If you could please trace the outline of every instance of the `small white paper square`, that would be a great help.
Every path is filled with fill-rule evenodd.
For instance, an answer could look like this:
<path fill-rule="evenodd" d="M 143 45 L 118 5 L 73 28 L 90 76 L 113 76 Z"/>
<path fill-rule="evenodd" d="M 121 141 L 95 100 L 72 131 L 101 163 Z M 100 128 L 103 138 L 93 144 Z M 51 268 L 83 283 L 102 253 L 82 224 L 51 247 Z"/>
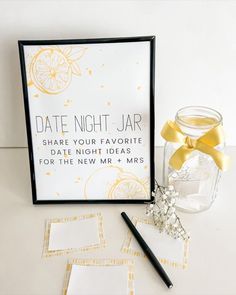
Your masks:
<path fill-rule="evenodd" d="M 46 225 L 44 237 L 43 253 L 43 257 L 50 257 L 54 256 L 63 255 L 77 251 L 87 251 L 105 247 L 106 243 L 104 236 L 103 223 L 103 218 L 101 213 L 93 213 L 73 217 L 55 218 L 47 220 Z"/>
<path fill-rule="evenodd" d="M 91 245 L 98 244 L 99 242 L 98 228 L 97 217 L 79 220 L 62 223 L 51 223 L 50 232 L 49 245 L 48 250 L 50 251 L 57 250 L 74 249 L 83 247 Z"/>
<path fill-rule="evenodd" d="M 128 272 L 127 265 L 100 266 L 96 266 L 90 265 L 91 266 L 76 265 L 72 265 L 72 268 L 67 291 L 67 295 L 124 295 L 129 294 L 128 283 Z"/>

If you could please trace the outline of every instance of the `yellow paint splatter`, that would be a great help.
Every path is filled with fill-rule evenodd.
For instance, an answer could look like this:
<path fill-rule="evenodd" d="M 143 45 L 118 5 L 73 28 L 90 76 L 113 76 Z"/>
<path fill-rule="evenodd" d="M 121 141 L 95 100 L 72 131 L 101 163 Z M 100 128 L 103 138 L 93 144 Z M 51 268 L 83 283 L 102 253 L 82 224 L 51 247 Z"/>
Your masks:
<path fill-rule="evenodd" d="M 33 96 L 34 98 L 38 98 L 39 96 L 39 94 L 34 94 Z"/>
<path fill-rule="evenodd" d="M 146 165 L 145 164 L 144 169 L 147 170 L 148 166 Z"/>
<path fill-rule="evenodd" d="M 88 70 L 88 74 L 91 76 L 93 73 L 92 69 L 86 69 Z"/>
<path fill-rule="evenodd" d="M 51 176 L 53 174 L 51 172 L 47 172 L 45 173 L 47 176 Z"/>
<path fill-rule="evenodd" d="M 64 106 L 66 107 L 71 105 L 72 104 L 72 100 L 68 99 L 64 101 Z"/>
<path fill-rule="evenodd" d="M 75 183 L 80 183 L 81 179 L 80 177 L 77 177 L 75 181 Z"/>

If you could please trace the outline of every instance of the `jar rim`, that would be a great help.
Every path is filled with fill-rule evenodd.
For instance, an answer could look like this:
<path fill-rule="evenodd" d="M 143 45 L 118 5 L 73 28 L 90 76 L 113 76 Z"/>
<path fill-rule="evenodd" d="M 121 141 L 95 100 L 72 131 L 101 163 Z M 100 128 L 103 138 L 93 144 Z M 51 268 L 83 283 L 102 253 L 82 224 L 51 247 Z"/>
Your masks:
<path fill-rule="evenodd" d="M 180 108 L 177 112 L 175 117 L 175 121 L 179 124 L 189 128 L 198 129 L 207 129 L 212 128 L 221 124 L 223 120 L 222 116 L 219 112 L 214 109 L 208 107 L 202 106 L 185 106 L 187 107 Z M 198 125 L 189 123 L 182 119 L 184 117 L 188 117 L 186 116 L 193 117 L 206 117 L 210 118 L 215 119 L 215 123 L 202 125 Z"/>

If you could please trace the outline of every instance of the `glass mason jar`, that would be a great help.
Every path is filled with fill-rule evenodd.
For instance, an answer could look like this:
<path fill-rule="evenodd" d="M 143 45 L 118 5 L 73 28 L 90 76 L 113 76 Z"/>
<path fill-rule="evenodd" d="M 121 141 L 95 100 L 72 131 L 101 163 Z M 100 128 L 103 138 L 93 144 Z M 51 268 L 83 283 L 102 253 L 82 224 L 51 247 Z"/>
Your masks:
<path fill-rule="evenodd" d="M 173 185 L 179 194 L 178 198 L 176 200 L 176 207 L 182 211 L 193 213 L 200 212 L 206 210 L 211 206 L 215 199 L 217 192 L 218 183 L 220 178 L 221 172 L 212 158 L 208 155 L 196 150 L 192 152 L 188 160 L 186 160 L 180 170 L 173 169 L 169 164 L 170 158 L 173 154 L 182 144 L 169 142 L 166 142 L 164 149 L 163 180 L 165 185 Z M 206 107 L 196 106 L 191 106 L 180 109 L 176 114 L 175 121 L 185 135 L 195 139 L 199 138 L 211 129 L 222 123 L 222 115 L 215 110 Z M 215 148 L 221 151 L 224 149 L 224 142 Z"/>

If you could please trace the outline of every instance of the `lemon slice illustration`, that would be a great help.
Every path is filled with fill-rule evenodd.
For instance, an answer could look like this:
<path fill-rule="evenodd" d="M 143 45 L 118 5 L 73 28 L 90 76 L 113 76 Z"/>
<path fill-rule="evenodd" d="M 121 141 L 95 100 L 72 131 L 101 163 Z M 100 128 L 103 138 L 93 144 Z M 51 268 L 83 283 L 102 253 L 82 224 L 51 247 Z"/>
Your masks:
<path fill-rule="evenodd" d="M 88 178 L 86 181 L 84 189 L 84 195 L 85 199 L 94 199 L 92 198 L 101 199 L 107 198 L 109 194 L 110 189 L 115 182 L 118 176 L 121 171 L 118 167 L 112 166 L 108 166 L 110 167 L 104 167 L 96 169 Z"/>
<path fill-rule="evenodd" d="M 144 184 L 140 181 L 137 179 L 122 179 L 117 181 L 118 182 L 114 184 L 109 193 L 109 198 L 114 199 L 144 199 L 148 197 L 148 193 L 146 188 Z"/>
<path fill-rule="evenodd" d="M 91 199 L 95 198 L 106 199 L 144 199 L 148 198 L 149 190 L 149 184 L 147 179 L 142 179 L 137 177 L 132 173 L 128 172 L 124 170 L 120 167 L 111 165 L 112 166 L 103 167 L 96 170 L 90 175 L 86 181 L 84 189 L 84 195 L 85 199 Z"/>
<path fill-rule="evenodd" d="M 31 78 L 34 84 L 39 90 L 48 94 L 56 94 L 66 89 L 70 83 L 72 74 L 72 70 L 67 58 L 64 54 L 58 50 L 54 48 L 52 49 L 46 48 L 39 51 L 34 57 L 31 64 L 30 69 Z"/>
<path fill-rule="evenodd" d="M 25 56 L 26 72 L 27 80 L 27 84 L 28 86 L 32 86 L 33 84 L 33 82 L 31 78 L 30 69 L 31 63 L 35 54 L 37 53 L 37 50 L 31 50 L 31 51 L 26 53 Z"/>

